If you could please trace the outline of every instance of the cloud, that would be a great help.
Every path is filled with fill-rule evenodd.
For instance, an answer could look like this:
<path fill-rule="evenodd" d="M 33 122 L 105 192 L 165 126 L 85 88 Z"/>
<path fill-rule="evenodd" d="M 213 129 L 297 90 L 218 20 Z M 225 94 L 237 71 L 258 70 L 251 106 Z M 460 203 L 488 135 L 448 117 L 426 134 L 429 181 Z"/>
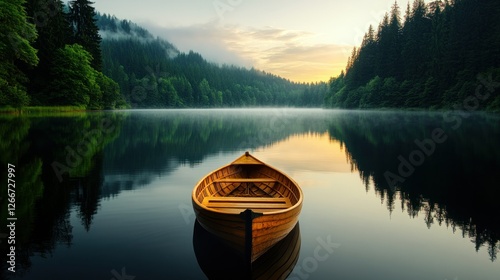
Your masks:
<path fill-rule="evenodd" d="M 182 51 L 186 52 L 192 50 L 203 55 L 207 60 L 222 64 L 232 64 L 245 67 L 252 67 L 284 77 L 297 82 L 326 81 L 331 77 L 338 75 L 345 66 L 352 47 L 345 45 L 318 43 L 317 34 L 298 30 L 289 30 L 267 26 L 262 28 L 218 25 L 215 21 L 210 23 L 181 27 L 167 27 L 149 26 L 148 28 L 152 33 L 168 40 L 175 45 Z"/>
<path fill-rule="evenodd" d="M 232 36 L 226 38 L 226 45 L 230 50 L 252 59 L 256 68 L 296 81 L 308 81 L 328 80 L 331 76 L 335 76 L 339 74 L 341 69 L 345 67 L 347 59 L 346 54 L 349 54 L 352 46 L 333 44 L 318 43 L 314 41 L 316 34 L 302 31 L 286 30 L 269 27 L 261 29 L 240 29 Z"/>
<path fill-rule="evenodd" d="M 171 27 L 162 27 L 154 24 L 144 23 L 142 25 L 147 27 L 150 32 L 167 40 L 178 48 L 181 52 L 187 52 L 192 51 L 200 53 L 203 57 L 209 61 L 221 64 L 232 64 L 245 67 L 252 67 L 252 61 L 248 59 L 236 52 L 230 50 L 226 44 L 227 38 L 235 34 L 225 32 L 216 26 L 218 25 L 211 21 L 210 23 L 187 26 Z"/>
<path fill-rule="evenodd" d="M 280 41 L 285 42 L 294 41 L 303 38 L 303 37 L 312 35 L 312 33 L 303 31 L 296 31 L 270 27 L 267 27 L 259 29 L 255 28 L 248 29 L 245 31 L 239 33 L 244 35 L 250 39 L 262 41 Z"/>

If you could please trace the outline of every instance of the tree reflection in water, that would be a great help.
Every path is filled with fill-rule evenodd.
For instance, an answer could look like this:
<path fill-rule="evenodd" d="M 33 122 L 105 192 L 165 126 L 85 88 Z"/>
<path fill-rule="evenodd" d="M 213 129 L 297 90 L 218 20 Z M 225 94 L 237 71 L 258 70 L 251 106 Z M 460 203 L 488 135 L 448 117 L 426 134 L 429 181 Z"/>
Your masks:
<path fill-rule="evenodd" d="M 277 110 L 216 110 L 144 111 L 121 113 L 93 113 L 62 117 L 2 117 L 0 132 L 3 137 L 0 143 L 0 157 L 2 164 L 13 163 L 22 175 L 17 181 L 18 209 L 19 229 L 17 235 L 18 274 L 29 269 L 31 255 L 50 256 L 57 244 L 73 245 L 72 226 L 69 220 L 70 210 L 75 206 L 84 229 L 89 231 L 102 199 L 115 196 L 123 191 L 136 189 L 152 181 L 156 176 L 174 171 L 182 164 L 196 165 L 208 156 L 219 153 L 266 147 L 295 135 L 328 132 L 331 138 L 341 142 L 353 169 L 359 172 L 368 187 L 372 181 L 376 191 L 391 213 L 399 206 L 413 218 L 422 213 L 428 227 L 444 224 L 472 239 L 477 250 L 486 245 L 492 261 L 496 260 L 499 248 L 500 230 L 500 213 L 495 190 L 499 183 L 500 157 L 500 130 L 498 117 L 479 114 L 467 116 L 459 129 L 454 129 L 453 124 L 447 123 L 442 113 L 422 113 Z M 415 141 L 429 138 L 435 128 L 442 128 L 448 137 L 404 182 L 392 189 L 384 175 L 388 170 L 397 173 L 400 156 L 406 157 L 417 148 Z M 85 133 L 99 126 L 105 119 L 112 122 L 115 128 L 112 133 L 103 133 L 101 141 L 90 141 L 89 153 L 59 181 L 51 165 L 55 160 L 65 164 L 67 147 L 77 147 Z M 0 219 L 6 220 L 6 207 L 2 207 Z M 6 172 L 3 167 L 0 180 L 5 180 Z M 0 243 L 1 250 L 6 250 L 7 242 Z M 6 193 L 6 185 L 1 185 L 2 193 Z M 1 269 L 7 271 L 4 262 Z"/>

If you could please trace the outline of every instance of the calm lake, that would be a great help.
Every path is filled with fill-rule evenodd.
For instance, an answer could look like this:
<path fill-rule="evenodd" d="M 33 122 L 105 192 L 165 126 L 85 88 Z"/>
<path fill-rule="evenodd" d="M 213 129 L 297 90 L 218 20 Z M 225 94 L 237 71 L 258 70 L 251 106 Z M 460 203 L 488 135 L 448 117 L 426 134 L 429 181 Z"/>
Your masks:
<path fill-rule="evenodd" d="M 99 279 L 108 280 L 185 279 L 207 279 L 207 269 L 219 268 L 218 279 L 237 279 L 223 267 L 227 260 L 217 260 L 222 256 L 213 240 L 200 232 L 191 205 L 191 193 L 195 183 L 212 170 L 229 163 L 247 151 L 295 179 L 303 189 L 304 203 L 294 238 L 290 238 L 284 246 L 300 246 L 295 267 L 287 279 L 333 279 L 498 280 L 500 276 L 500 207 L 498 193 L 500 182 L 500 119 L 498 115 L 459 113 L 341 111 L 313 109 L 227 109 L 223 110 L 145 110 L 79 114 L 49 117 L 0 117 L 1 207 L 1 220 L 8 225 L 15 216 L 15 230 L 4 226 L 1 230 L 2 279 Z M 12 214 L 8 211 L 7 186 L 9 163 L 15 166 L 15 208 Z M 8 237 L 13 231 L 15 242 L 15 273 L 9 271 L 10 246 Z"/>

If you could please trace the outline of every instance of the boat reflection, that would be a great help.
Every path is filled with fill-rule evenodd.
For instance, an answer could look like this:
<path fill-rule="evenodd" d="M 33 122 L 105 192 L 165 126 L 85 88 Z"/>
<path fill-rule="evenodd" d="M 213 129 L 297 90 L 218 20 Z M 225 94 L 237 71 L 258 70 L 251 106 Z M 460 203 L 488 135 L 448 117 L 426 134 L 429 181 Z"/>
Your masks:
<path fill-rule="evenodd" d="M 299 257 L 301 243 L 299 222 L 290 233 L 250 265 L 241 253 L 231 247 L 222 239 L 212 234 L 203 228 L 196 219 L 194 227 L 193 244 L 195 254 L 200 267 L 208 279 L 286 279 L 293 270 Z"/>

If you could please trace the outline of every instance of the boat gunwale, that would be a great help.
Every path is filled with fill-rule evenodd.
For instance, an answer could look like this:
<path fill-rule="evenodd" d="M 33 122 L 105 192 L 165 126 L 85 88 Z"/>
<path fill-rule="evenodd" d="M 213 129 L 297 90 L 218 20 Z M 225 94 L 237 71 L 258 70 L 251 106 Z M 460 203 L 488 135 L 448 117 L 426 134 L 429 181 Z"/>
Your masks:
<path fill-rule="evenodd" d="M 274 211 L 267 211 L 263 213 L 262 212 L 263 216 L 267 216 L 280 214 L 290 212 L 297 208 L 302 206 L 303 198 L 303 194 L 302 190 L 297 182 L 285 173 L 278 169 L 272 166 L 257 159 L 261 163 L 259 164 L 272 169 L 276 171 L 285 177 L 292 182 L 292 183 L 299 192 L 299 196 L 297 202 L 293 205 L 291 207 Z M 241 215 L 238 213 L 229 213 L 225 211 L 215 210 L 206 206 L 199 202 L 196 197 L 196 193 L 201 183 L 206 180 L 206 178 L 215 173 L 221 170 L 229 167 L 235 165 L 245 165 L 243 164 L 235 164 L 232 162 L 208 173 L 197 182 L 194 189 L 193 189 L 191 197 L 193 202 L 199 207 L 207 211 L 218 213 L 226 215 L 230 215 L 234 216 Z M 209 186 L 205 186 L 206 189 Z M 257 210 L 253 212 L 258 212 Z"/>

